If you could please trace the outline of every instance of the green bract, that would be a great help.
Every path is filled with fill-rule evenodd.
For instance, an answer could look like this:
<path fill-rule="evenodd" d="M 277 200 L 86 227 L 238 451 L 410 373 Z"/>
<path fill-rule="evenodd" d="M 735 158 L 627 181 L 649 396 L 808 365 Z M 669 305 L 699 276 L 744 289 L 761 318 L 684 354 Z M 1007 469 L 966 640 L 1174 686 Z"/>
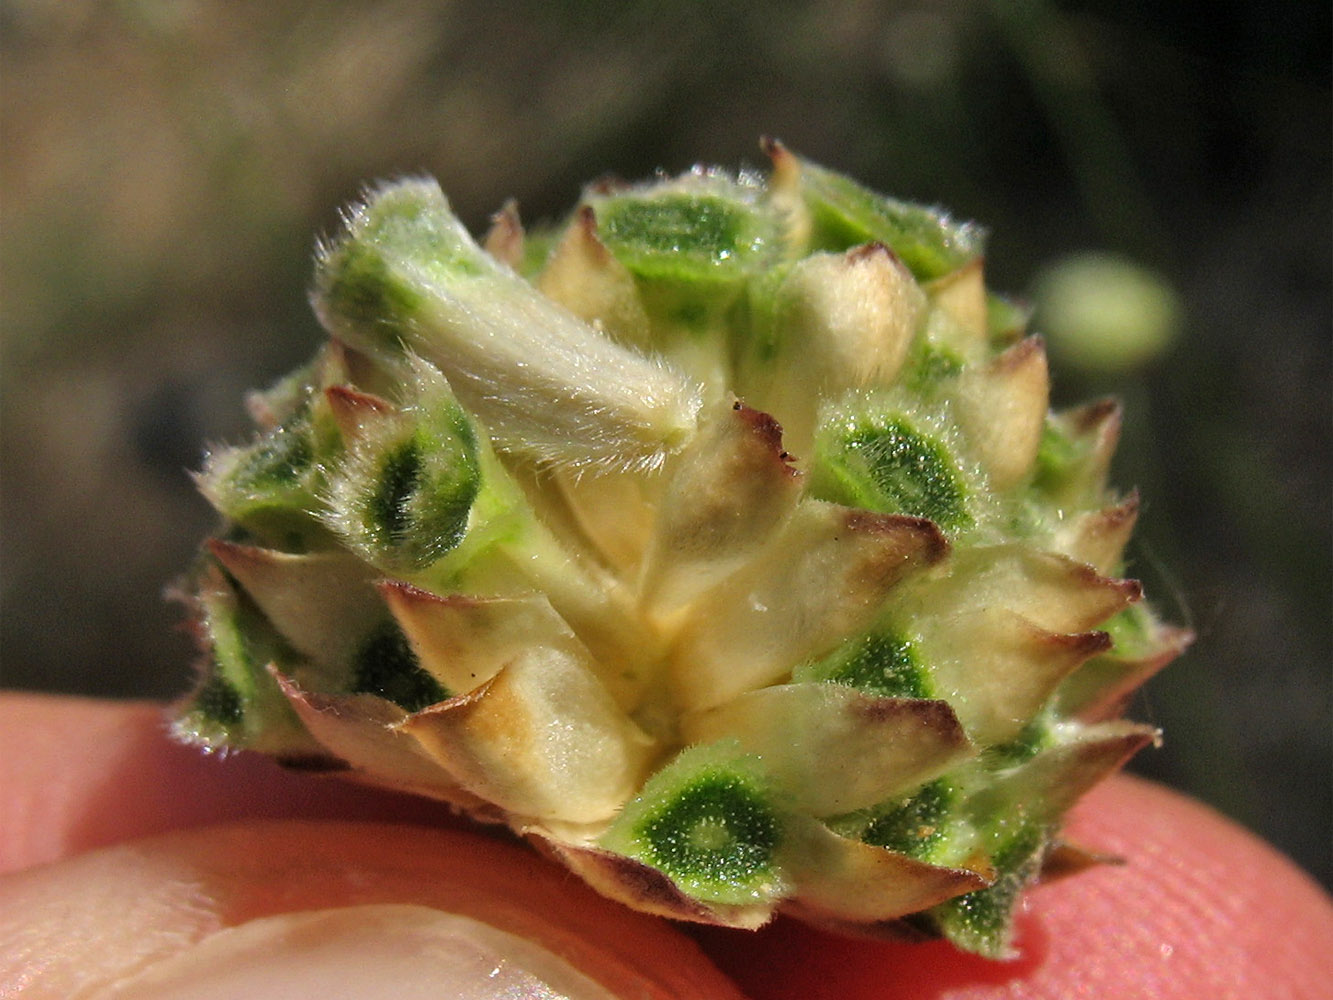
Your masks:
<path fill-rule="evenodd" d="M 596 185 L 558 229 L 527 235 L 509 206 L 480 246 L 470 238 L 432 181 L 407 181 L 373 191 L 318 254 L 312 301 L 331 337 L 308 366 L 251 400 L 257 437 L 210 455 L 198 482 L 225 522 L 199 558 L 190 585 L 205 662 L 199 686 L 178 711 L 177 735 L 202 746 L 252 748 L 444 800 L 529 838 L 607 894 L 645 910 L 683 919 L 753 928 L 782 911 L 825 927 L 938 933 L 987 956 L 1008 952 L 1010 912 L 1024 887 L 1076 852 L 1058 838 L 1063 811 L 1156 734 L 1117 716 L 1132 691 L 1185 646 L 1189 636 L 1158 621 L 1121 569 L 1138 502 L 1105 485 L 1120 418 L 1113 402 L 1050 414 L 1045 352 L 1018 308 L 985 290 L 981 231 L 932 209 L 887 199 L 770 143 L 771 176 L 704 169 L 638 186 Z"/>

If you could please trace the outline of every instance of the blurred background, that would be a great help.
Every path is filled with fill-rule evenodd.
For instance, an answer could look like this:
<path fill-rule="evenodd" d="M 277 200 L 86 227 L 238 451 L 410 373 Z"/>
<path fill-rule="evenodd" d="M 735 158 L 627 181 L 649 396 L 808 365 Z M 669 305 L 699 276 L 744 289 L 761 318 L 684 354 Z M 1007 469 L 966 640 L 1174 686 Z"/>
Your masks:
<path fill-rule="evenodd" d="M 253 0 L 0 0 L 0 477 L 0 686 L 112 696 L 173 697 L 188 685 L 192 650 L 162 592 L 214 521 L 187 478 L 207 442 L 238 441 L 246 429 L 240 396 L 304 360 L 321 338 L 304 300 L 313 240 L 370 178 L 434 173 L 474 231 L 511 194 L 529 220 L 556 217 L 576 200 L 581 182 L 606 172 L 631 178 L 706 162 L 761 165 L 761 132 L 888 193 L 941 204 L 991 227 L 987 272 L 994 287 L 1035 298 L 1053 350 L 1059 402 L 1116 392 L 1129 413 L 1115 480 L 1147 498 L 1131 564 L 1167 617 L 1198 629 L 1197 646 L 1140 695 L 1133 714 L 1165 728 L 1166 747 L 1142 754 L 1134 767 L 1202 797 L 1275 842 L 1328 884 L 1333 880 L 1333 667 L 1333 387 L 1330 216 L 1330 5 L 1324 0 L 1260 3 L 784 0 L 578 0 L 300 3 Z"/>

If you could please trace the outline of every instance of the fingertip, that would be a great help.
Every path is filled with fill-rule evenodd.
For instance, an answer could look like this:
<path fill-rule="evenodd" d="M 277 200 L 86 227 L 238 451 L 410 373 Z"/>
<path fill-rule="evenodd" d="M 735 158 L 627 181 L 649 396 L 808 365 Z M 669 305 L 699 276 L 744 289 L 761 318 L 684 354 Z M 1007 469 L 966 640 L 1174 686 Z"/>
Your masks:
<path fill-rule="evenodd" d="M 195 977 L 225 990 L 197 995 L 239 995 L 234 966 L 247 961 L 262 963 L 275 974 L 307 976 L 305 993 L 330 976 L 330 935 L 354 952 L 398 954 L 410 938 L 426 949 L 412 967 L 413 981 L 453 989 L 460 963 L 501 959 L 517 973 L 513 985 L 536 979 L 550 986 L 588 981 L 599 986 L 564 992 L 572 998 L 634 997 L 638 1000 L 742 1000 L 735 989 L 690 940 L 665 921 L 624 910 L 517 843 L 479 833 L 366 823 L 282 820 L 193 829 L 107 848 L 0 878 L 0 996 L 17 984 L 32 987 L 37 995 L 124 996 L 187 996 Z M 548 992 L 476 995 L 562 995 Z"/>
<path fill-rule="evenodd" d="M 245 752 L 209 755 L 169 739 L 165 706 L 152 702 L 103 700 L 9 692 L 0 698 L 0 802 L 5 802 L 6 818 L 0 825 L 0 873 L 57 860 L 87 850 L 169 831 L 245 818 L 264 819 L 299 817 L 418 822 L 447 827 L 464 825 L 447 805 L 283 768 L 264 755 Z"/>
<path fill-rule="evenodd" d="M 1261 839 L 1200 803 L 1140 778 L 1120 777 L 1095 791 L 1070 818 L 1068 836 L 1124 858 L 1123 864 L 1105 867 L 1033 891 L 1027 909 L 1046 926 L 1051 952 L 1046 965 L 1064 978 L 1113 986 L 1131 974 L 1139 995 L 1178 998 L 1213 996 L 1325 997 L 1333 976 L 1333 901 L 1307 874 Z"/>
<path fill-rule="evenodd" d="M 1126 859 L 1032 890 L 1017 923 L 1020 959 L 1000 964 L 961 954 L 945 943 L 851 942 L 782 920 L 757 934 L 700 929 L 695 937 L 754 1000 L 893 997 L 897 1000 L 983 1000 L 1017 996 L 1037 1000 L 1085 996 L 1150 996 L 1157 1000 L 1232 996 L 1323 997 L 1333 977 L 1333 902 L 1310 878 L 1259 839 L 1199 804 L 1147 782 L 1121 777 L 1105 783 L 1076 808 L 1065 831 L 1070 840 Z M 307 816 L 425 820 L 438 827 L 452 822 L 447 810 L 416 800 L 285 772 L 265 759 L 243 753 L 221 762 L 165 740 L 160 705 L 8 696 L 0 701 L 0 793 L 11 808 L 0 828 L 0 872 L 122 840 L 232 818 Z M 592 894 L 562 872 L 544 867 L 561 881 L 557 899 Z M 609 926 L 639 917 L 596 897 Z M 645 956 L 670 956 L 672 945 L 649 942 L 640 949 Z M 341 840 L 324 848 L 330 863 L 349 843 Z M 415 860 L 403 868 L 410 882 L 422 876 Z M 523 900 L 527 887 L 514 883 L 509 891 Z M 284 882 L 277 878 L 265 884 L 280 892 Z M 308 887 L 291 898 L 311 901 Z M 86 885 L 75 895 L 87 901 Z"/>
<path fill-rule="evenodd" d="M 1161 1000 L 1256 996 L 1309 1000 L 1325 997 L 1333 974 L 1333 902 L 1307 875 L 1261 840 L 1202 805 L 1150 782 L 1119 776 L 1089 795 L 1072 816 L 1066 831 L 1072 840 L 1125 858 L 1121 864 L 1103 866 L 1030 890 L 1017 923 L 1018 960 L 996 963 L 958 952 L 946 943 L 869 942 L 844 940 L 782 920 L 746 939 L 735 932 L 705 931 L 698 935 L 707 952 L 755 1000 L 889 998 L 896 1000 L 995 1000 L 1020 996 L 1027 1000 L 1066 1000 L 1070 997 L 1150 997 Z"/>

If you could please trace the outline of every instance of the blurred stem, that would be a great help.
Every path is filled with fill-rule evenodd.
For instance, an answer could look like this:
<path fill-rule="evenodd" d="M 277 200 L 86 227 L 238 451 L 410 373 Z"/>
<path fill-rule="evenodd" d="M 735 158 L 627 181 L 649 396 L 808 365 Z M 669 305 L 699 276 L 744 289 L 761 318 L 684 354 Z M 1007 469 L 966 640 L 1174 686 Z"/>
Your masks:
<path fill-rule="evenodd" d="M 1030 82 L 1035 97 L 1042 105 L 1066 155 L 1089 214 L 1109 245 L 1145 254 L 1158 264 L 1168 261 L 1170 244 L 1138 177 L 1138 171 L 1112 115 L 1102 99 L 1088 56 L 1065 14 L 1048 0 L 997 0 L 989 6 L 998 28 Z"/>

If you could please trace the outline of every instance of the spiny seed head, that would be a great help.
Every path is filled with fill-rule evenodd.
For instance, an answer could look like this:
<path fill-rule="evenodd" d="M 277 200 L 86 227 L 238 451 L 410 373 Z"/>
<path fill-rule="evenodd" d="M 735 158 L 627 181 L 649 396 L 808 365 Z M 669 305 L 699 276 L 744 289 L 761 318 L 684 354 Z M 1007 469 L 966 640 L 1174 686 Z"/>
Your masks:
<path fill-rule="evenodd" d="M 639 185 L 594 184 L 562 227 L 528 234 L 509 204 L 480 245 L 462 228 L 435 182 L 416 179 L 372 190 L 318 252 L 312 302 L 331 337 L 310 364 L 249 402 L 259 430 L 251 443 L 212 452 L 198 482 L 225 521 L 194 570 L 191 602 L 205 656 L 200 684 L 180 707 L 176 733 L 206 747 L 249 747 L 351 771 L 361 779 L 450 801 L 482 820 L 509 824 L 606 893 L 644 911 L 750 928 L 783 911 L 825 927 L 888 931 L 904 920 L 986 955 L 1006 954 L 1014 902 L 1057 849 L 1063 811 L 1157 733 L 1117 717 L 1132 690 L 1188 644 L 1189 634 L 1161 624 L 1120 571 L 1139 502 L 1106 486 L 1120 415 L 1112 402 L 1051 414 L 1045 352 L 1020 309 L 985 288 L 981 230 L 935 210 L 882 197 L 769 141 L 772 175 L 704 169 Z"/>

